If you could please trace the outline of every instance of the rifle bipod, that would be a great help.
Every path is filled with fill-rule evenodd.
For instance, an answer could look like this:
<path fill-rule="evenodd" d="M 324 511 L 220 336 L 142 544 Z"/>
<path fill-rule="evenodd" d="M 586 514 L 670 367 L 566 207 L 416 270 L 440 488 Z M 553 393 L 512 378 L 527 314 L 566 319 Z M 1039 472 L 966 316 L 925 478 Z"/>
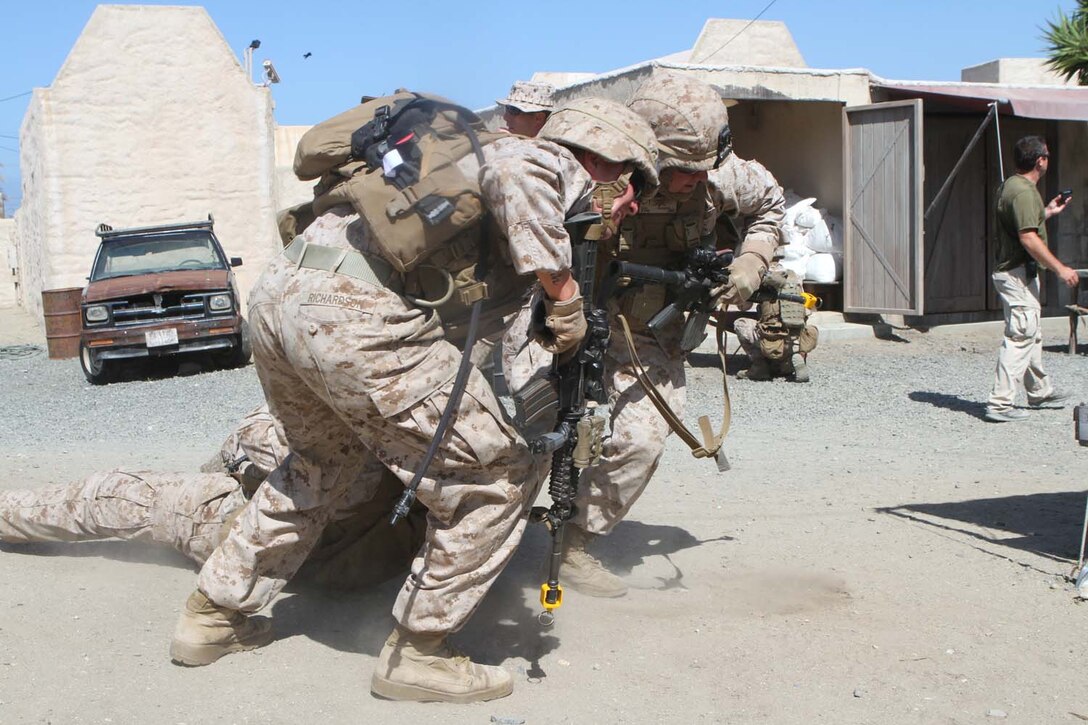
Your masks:
<path fill-rule="evenodd" d="M 549 556 L 547 580 L 541 585 L 540 600 L 543 610 L 538 616 L 538 622 L 543 626 L 551 626 L 555 621 L 554 611 L 562 606 L 563 596 L 563 591 L 558 579 L 562 558 L 563 533 L 565 521 L 557 516 L 551 510 L 544 507 L 533 507 L 530 514 L 530 521 L 543 523 L 551 534 L 552 548 Z"/>

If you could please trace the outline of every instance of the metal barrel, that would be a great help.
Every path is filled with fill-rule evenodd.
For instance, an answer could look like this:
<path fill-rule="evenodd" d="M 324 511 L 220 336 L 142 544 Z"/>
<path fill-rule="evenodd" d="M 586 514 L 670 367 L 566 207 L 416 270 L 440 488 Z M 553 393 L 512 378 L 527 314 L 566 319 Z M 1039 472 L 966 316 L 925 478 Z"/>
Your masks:
<path fill-rule="evenodd" d="M 78 356 L 81 331 L 81 305 L 82 287 L 42 290 L 42 299 L 48 354 L 49 359 L 66 359 Z"/>

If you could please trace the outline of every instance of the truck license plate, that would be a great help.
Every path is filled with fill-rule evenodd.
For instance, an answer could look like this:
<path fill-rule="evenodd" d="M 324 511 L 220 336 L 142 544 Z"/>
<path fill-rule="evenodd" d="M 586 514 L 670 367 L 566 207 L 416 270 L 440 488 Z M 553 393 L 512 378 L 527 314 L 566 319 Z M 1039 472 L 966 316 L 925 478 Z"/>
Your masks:
<path fill-rule="evenodd" d="M 145 340 L 147 348 L 159 347 L 178 344 L 178 334 L 175 328 L 164 329 L 145 332 Z"/>

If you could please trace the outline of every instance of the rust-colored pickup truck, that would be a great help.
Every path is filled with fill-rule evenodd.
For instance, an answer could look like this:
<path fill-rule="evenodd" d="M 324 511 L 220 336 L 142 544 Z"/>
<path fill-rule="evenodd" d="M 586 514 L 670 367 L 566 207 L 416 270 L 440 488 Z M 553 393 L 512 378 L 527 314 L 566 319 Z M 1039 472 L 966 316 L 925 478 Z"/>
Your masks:
<path fill-rule="evenodd" d="M 230 367 L 246 365 L 251 356 L 247 325 L 242 316 L 232 267 L 241 265 L 241 258 L 227 258 L 213 230 L 212 216 L 206 221 L 117 229 L 101 223 L 95 233 L 101 240 L 82 299 L 81 366 L 88 381 L 95 385 L 112 381 L 116 361 L 202 352 L 211 355 L 219 365 Z"/>

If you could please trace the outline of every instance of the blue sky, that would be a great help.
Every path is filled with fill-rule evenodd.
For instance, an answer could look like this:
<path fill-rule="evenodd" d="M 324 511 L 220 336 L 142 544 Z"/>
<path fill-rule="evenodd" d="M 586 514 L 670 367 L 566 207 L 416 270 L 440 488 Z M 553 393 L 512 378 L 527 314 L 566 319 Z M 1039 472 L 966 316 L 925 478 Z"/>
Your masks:
<path fill-rule="evenodd" d="M 1042 57 L 1041 27 L 1061 9 L 1071 13 L 1076 0 L 912 0 L 681 0 L 590 3 L 580 0 L 417 2 L 214 0 L 203 4 L 238 55 L 254 39 L 262 40 L 254 61 L 272 60 L 284 81 L 273 88 L 279 124 L 313 124 L 355 103 L 360 95 L 385 93 L 401 86 L 443 94 L 472 107 L 488 105 L 515 81 L 537 70 L 604 71 L 690 48 L 707 17 L 754 18 L 785 21 L 808 65 L 817 68 L 866 68 L 889 79 L 958 80 L 960 68 L 1001 57 Z M 98 3 L 81 0 L 0 0 L 0 100 L 0 118 L 0 187 L 8 197 L 9 215 L 20 202 L 17 138 L 31 88 L 48 86 Z M 183 4 L 176 1 L 138 4 Z"/>

